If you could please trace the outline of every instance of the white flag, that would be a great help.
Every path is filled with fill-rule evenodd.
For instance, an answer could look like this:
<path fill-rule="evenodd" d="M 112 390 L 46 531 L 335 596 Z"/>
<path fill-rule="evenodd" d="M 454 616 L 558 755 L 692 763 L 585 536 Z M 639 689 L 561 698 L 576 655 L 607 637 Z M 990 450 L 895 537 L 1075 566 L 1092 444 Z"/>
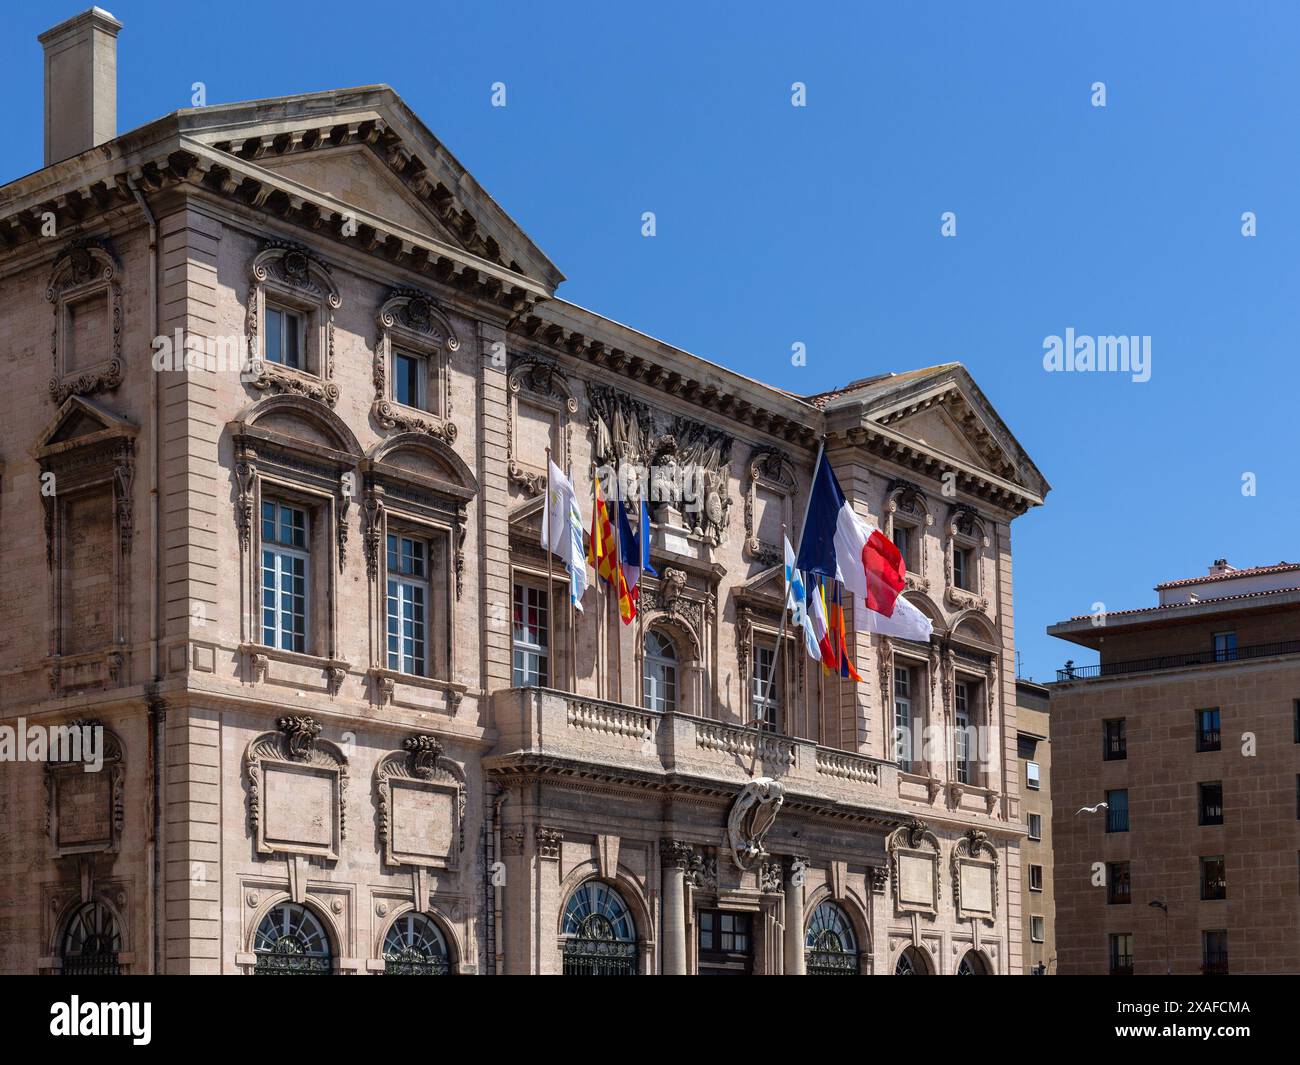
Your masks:
<path fill-rule="evenodd" d="M 932 633 L 932 622 L 916 607 L 900 595 L 895 601 L 893 615 L 888 617 L 876 611 L 866 609 L 860 600 L 855 604 L 861 608 L 855 610 L 856 628 L 861 631 L 919 641 L 928 641 Z"/>
<path fill-rule="evenodd" d="M 586 561 L 583 546 L 583 525 L 576 494 L 572 484 L 552 459 L 549 464 L 549 490 L 544 500 L 540 540 L 541 546 L 563 559 L 570 573 L 571 599 L 577 610 L 582 611 L 581 599 L 587 587 Z"/>

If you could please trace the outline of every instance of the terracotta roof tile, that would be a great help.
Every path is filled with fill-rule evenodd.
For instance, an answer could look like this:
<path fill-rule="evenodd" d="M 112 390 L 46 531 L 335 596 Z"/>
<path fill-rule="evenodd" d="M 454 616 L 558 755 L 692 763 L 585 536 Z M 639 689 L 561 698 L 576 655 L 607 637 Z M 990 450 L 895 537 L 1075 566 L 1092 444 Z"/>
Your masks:
<path fill-rule="evenodd" d="M 1216 574 L 1209 574 L 1199 577 L 1181 579 L 1162 583 L 1155 586 L 1156 591 L 1172 588 L 1205 583 L 1240 577 L 1262 575 L 1293 570 L 1300 571 L 1300 563 L 1289 563 L 1281 560 L 1278 564 L 1231 570 Z"/>
<path fill-rule="evenodd" d="M 1174 611 L 1209 605 L 1209 604 L 1252 599 L 1277 595 L 1290 592 L 1300 592 L 1300 586 L 1296 587 L 1273 589 L 1181 603 L 1159 605 L 1151 607 L 1117 611 L 1106 611 L 1106 618 L 1147 614 L 1163 611 Z M 1088 620 L 1096 615 L 1090 614 L 1071 616 L 1070 621 Z"/>

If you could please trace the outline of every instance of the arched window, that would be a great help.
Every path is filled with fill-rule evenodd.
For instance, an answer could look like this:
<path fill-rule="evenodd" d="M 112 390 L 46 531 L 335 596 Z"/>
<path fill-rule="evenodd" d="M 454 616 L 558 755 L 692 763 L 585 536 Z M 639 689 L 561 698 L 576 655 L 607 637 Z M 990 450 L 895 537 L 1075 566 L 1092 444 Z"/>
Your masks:
<path fill-rule="evenodd" d="M 451 974 L 446 940 L 435 922 L 427 915 L 412 911 L 397 918 L 390 927 L 383 944 L 384 973 L 388 975 L 446 975 Z"/>
<path fill-rule="evenodd" d="M 286 902 L 272 908 L 259 924 L 254 941 L 255 974 L 285 974 L 326 975 L 332 973 L 333 952 L 329 938 L 318 918 L 303 906 Z"/>
<path fill-rule="evenodd" d="M 565 975 L 636 975 L 638 951 L 635 926 L 626 903 L 612 886 L 590 879 L 578 887 L 570 897 L 564 911 L 562 933 L 565 938 L 563 946 L 563 971 Z"/>
<path fill-rule="evenodd" d="M 120 931 L 114 914 L 102 902 L 94 901 L 81 906 L 70 917 L 62 941 L 62 972 L 66 975 L 119 975 L 121 971 L 118 960 L 121 943 Z"/>
<path fill-rule="evenodd" d="M 808 975 L 855 975 L 859 973 L 858 950 L 851 922 L 842 908 L 831 902 L 822 902 L 815 909 L 808 925 L 806 937 L 806 970 Z"/>
<path fill-rule="evenodd" d="M 982 957 L 973 950 L 969 950 L 962 958 L 956 971 L 957 975 L 988 975 L 988 968 Z"/>
<path fill-rule="evenodd" d="M 929 965 L 922 954 L 915 947 L 908 947 L 900 956 L 895 968 L 895 975 L 930 975 Z"/>
<path fill-rule="evenodd" d="M 675 711 L 677 707 L 677 655 L 671 640 L 661 633 L 651 630 L 646 633 L 644 649 L 643 704 L 646 708 L 661 711 Z"/>

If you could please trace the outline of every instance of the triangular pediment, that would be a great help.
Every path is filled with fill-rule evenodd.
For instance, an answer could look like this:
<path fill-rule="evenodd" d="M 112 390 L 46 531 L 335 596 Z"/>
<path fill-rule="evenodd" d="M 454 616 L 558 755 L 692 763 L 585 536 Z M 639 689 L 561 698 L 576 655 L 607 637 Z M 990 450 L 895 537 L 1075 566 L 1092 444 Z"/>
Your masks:
<path fill-rule="evenodd" d="M 247 183 L 251 169 L 284 182 L 292 196 L 294 187 L 319 193 L 342 205 L 354 206 L 364 227 L 366 217 L 463 252 L 524 276 L 552 293 L 564 275 L 388 85 L 382 85 L 207 107 L 179 113 L 182 137 L 226 160 L 231 183 Z"/>
<path fill-rule="evenodd" d="M 992 472 L 991 466 L 996 460 L 986 452 L 978 447 L 965 433 L 952 414 L 944 406 L 937 406 L 895 423 L 895 427 L 900 433 L 925 445 L 929 448 L 958 459 L 969 465 Z"/>
<path fill-rule="evenodd" d="M 135 436 L 138 430 L 132 422 L 79 395 L 73 395 L 66 400 L 57 413 L 45 427 L 33 445 L 33 452 L 38 455 L 69 446 L 101 440 L 106 436 Z"/>

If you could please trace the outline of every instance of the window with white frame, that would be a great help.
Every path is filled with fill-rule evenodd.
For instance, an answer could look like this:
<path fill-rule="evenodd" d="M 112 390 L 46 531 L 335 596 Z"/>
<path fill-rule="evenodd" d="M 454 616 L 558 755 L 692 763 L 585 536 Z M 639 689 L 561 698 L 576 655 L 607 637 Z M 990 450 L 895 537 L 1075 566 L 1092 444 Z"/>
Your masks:
<path fill-rule="evenodd" d="M 1045 940 L 1045 922 L 1043 916 L 1031 915 L 1031 941 L 1041 943 Z"/>
<path fill-rule="evenodd" d="M 916 531 L 913 527 L 894 521 L 892 541 L 899 551 L 906 569 L 909 573 L 915 569 L 913 555 L 914 542 Z"/>
<path fill-rule="evenodd" d="M 549 605 L 547 591 L 528 584 L 516 583 L 513 589 L 513 685 L 517 687 L 538 686 L 544 687 L 550 684 L 549 663 Z"/>
<path fill-rule="evenodd" d="M 1042 839 L 1042 821 L 1041 814 L 1035 813 L 1029 813 L 1027 817 L 1028 839 L 1038 841 Z"/>
<path fill-rule="evenodd" d="M 265 333 L 263 357 L 268 361 L 296 369 L 305 369 L 304 349 L 305 332 L 303 315 L 299 312 L 267 301 L 265 309 Z"/>
<path fill-rule="evenodd" d="M 262 504 L 262 564 L 261 568 L 262 616 L 262 641 L 265 645 L 283 650 L 305 653 L 307 648 L 309 557 L 309 516 L 303 508 L 274 500 L 265 500 Z"/>
<path fill-rule="evenodd" d="M 894 756 L 902 772 L 913 772 L 913 763 L 911 758 L 912 748 L 913 711 L 912 706 L 912 670 L 902 666 L 894 666 Z"/>
<path fill-rule="evenodd" d="M 395 350 L 393 356 L 393 400 L 401 405 L 425 410 L 429 410 L 429 358 L 407 351 Z"/>
<path fill-rule="evenodd" d="M 430 619 L 429 544 L 420 538 L 390 533 L 387 537 L 387 579 L 386 600 L 388 669 L 417 676 L 428 676 L 427 635 Z"/>
<path fill-rule="evenodd" d="M 1043 868 L 1041 865 L 1031 864 L 1028 867 L 1028 885 L 1030 891 L 1039 892 L 1043 891 Z"/>
<path fill-rule="evenodd" d="M 957 781 L 964 784 L 971 783 L 971 733 L 970 703 L 971 697 L 970 685 L 965 682 L 957 682 L 954 686 L 954 738 L 955 762 Z"/>
<path fill-rule="evenodd" d="M 780 718 L 780 671 L 775 646 L 756 644 L 754 648 L 754 666 L 752 680 L 752 718 L 762 729 L 774 732 L 778 730 Z"/>
<path fill-rule="evenodd" d="M 649 709 L 668 712 L 677 710 L 677 656 L 673 643 L 666 635 L 650 629 L 646 634 L 644 647 L 643 690 L 643 705 Z"/>
<path fill-rule="evenodd" d="M 1026 768 L 1026 780 L 1027 788 L 1031 790 L 1040 790 L 1040 768 L 1038 763 L 1033 761 L 1028 761 Z"/>
<path fill-rule="evenodd" d="M 975 554 L 973 549 L 953 544 L 953 583 L 958 588 L 971 591 L 976 590 L 974 585 L 975 575 Z"/>

